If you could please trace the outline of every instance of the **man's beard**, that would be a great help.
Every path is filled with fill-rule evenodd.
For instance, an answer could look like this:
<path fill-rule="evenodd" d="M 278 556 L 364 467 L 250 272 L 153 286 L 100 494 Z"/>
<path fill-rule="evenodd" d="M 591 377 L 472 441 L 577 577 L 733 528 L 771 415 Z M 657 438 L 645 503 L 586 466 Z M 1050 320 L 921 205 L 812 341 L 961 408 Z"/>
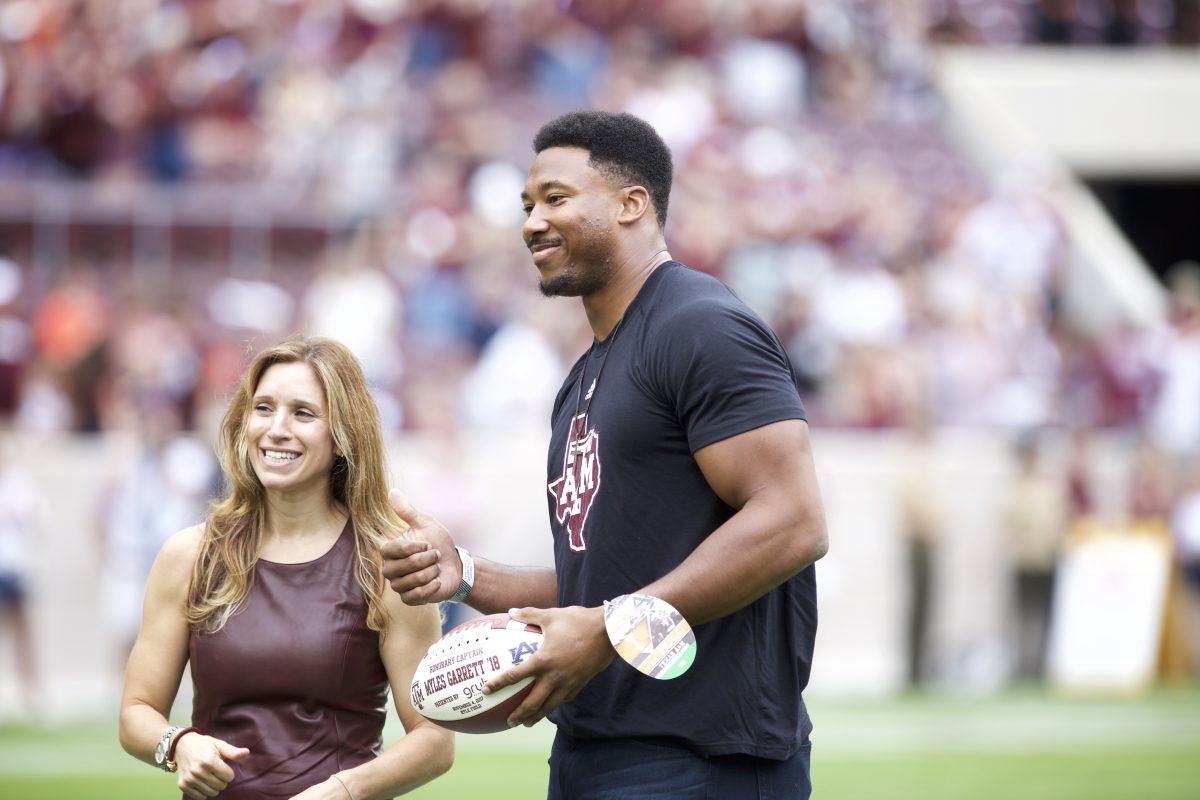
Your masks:
<path fill-rule="evenodd" d="M 559 275 L 549 279 L 539 278 L 538 286 L 544 297 L 579 297 L 594 294 L 605 287 L 612 276 L 613 268 L 611 259 L 612 245 L 610 238 L 597 222 L 590 221 L 582 227 L 575 249 L 579 257 L 567 262 Z"/>
<path fill-rule="evenodd" d="M 544 297 L 576 297 L 592 295 L 605 287 L 612 273 L 611 262 L 607 259 L 589 268 L 581 268 L 569 263 L 562 273 L 548 280 L 539 278 L 538 287 Z"/>
<path fill-rule="evenodd" d="M 562 297 L 579 296 L 580 292 L 574 290 L 573 285 L 572 276 L 567 274 L 563 274 L 549 281 L 538 279 L 538 287 L 542 295 L 547 298 L 554 297 Z"/>

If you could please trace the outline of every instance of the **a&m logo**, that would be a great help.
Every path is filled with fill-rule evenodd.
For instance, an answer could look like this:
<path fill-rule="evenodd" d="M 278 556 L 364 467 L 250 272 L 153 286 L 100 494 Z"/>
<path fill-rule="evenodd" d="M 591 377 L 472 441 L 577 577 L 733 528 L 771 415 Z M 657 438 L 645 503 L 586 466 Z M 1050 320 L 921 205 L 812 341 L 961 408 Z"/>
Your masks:
<path fill-rule="evenodd" d="M 586 549 L 583 531 L 589 510 L 600 485 L 601 467 L 598 455 L 599 433 L 593 428 L 586 428 L 587 416 L 585 412 L 574 418 L 567 439 L 567 446 L 564 454 L 562 474 L 558 479 L 548 484 L 548 490 L 556 501 L 556 518 L 568 531 L 571 550 L 582 551 Z"/>
<path fill-rule="evenodd" d="M 525 658 L 534 654 L 538 648 L 538 643 L 521 642 L 516 648 L 509 648 L 513 666 L 514 665 L 520 664 Z"/>

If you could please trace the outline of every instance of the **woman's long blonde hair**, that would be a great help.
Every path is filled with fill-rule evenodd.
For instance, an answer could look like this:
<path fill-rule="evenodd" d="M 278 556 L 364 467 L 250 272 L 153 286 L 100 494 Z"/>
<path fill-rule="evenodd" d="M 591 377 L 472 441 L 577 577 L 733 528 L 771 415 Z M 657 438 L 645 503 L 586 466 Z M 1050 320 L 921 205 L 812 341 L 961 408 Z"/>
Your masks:
<path fill-rule="evenodd" d="M 385 455 L 378 412 L 359 362 L 347 347 L 334 340 L 320 337 L 293 337 L 259 354 L 250 365 L 230 403 L 218 433 L 217 450 L 227 485 L 222 497 L 213 504 L 191 576 L 186 611 L 187 622 L 196 630 L 212 633 L 221 629 L 245 598 L 251 587 L 265 521 L 267 495 L 251 464 L 252 448 L 244 433 L 256 389 L 267 369 L 276 364 L 304 363 L 310 366 L 324 391 L 336 457 L 331 471 L 330 487 L 333 498 L 348 510 L 355 535 L 356 577 L 368 604 L 367 624 L 372 630 L 383 631 L 387 616 L 382 597 L 386 586 L 381 570 L 380 544 L 407 529 L 388 501 Z"/>

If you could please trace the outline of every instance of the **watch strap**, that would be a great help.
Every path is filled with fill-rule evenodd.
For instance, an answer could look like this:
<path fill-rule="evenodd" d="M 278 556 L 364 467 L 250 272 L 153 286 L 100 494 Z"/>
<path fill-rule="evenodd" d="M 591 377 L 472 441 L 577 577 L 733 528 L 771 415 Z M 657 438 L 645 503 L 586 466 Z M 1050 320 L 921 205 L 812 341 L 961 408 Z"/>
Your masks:
<path fill-rule="evenodd" d="M 475 575 L 475 567 L 473 559 L 467 550 L 461 547 L 456 546 L 462 565 L 462 577 L 458 588 L 454 595 L 447 600 L 447 602 L 454 603 L 462 603 L 470 593 L 472 589 Z"/>
<path fill-rule="evenodd" d="M 175 764 L 168 757 L 168 751 L 174 734 L 181 729 L 179 726 L 169 726 L 163 733 L 155 750 L 154 757 L 156 765 L 161 769 L 168 772 L 176 772 Z"/>

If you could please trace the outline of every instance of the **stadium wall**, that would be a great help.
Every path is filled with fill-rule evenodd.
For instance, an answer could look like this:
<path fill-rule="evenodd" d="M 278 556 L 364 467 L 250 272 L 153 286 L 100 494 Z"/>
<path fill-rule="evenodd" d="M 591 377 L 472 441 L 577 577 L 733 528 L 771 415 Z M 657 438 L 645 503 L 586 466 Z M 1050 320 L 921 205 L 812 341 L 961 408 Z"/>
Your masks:
<path fill-rule="evenodd" d="M 814 445 L 832 542 L 829 554 L 818 566 L 820 625 L 811 692 L 832 695 L 884 694 L 902 687 L 905 676 L 905 609 L 908 596 L 903 528 L 896 490 L 902 476 L 914 467 L 912 442 L 904 432 L 816 431 Z M 115 468 L 130 444 L 126 438 L 113 436 L 17 439 L 9 449 L 34 480 L 43 500 L 43 522 L 36 546 L 30 596 L 43 713 L 59 720 L 116 713 L 123 659 L 119 636 L 105 616 L 103 541 L 97 512 Z M 1000 685 L 1010 673 L 1008 559 L 1002 512 L 1013 473 L 1008 438 L 989 431 L 947 430 L 936 433 L 931 459 L 920 477 L 932 486 L 944 519 L 944 538 L 938 554 L 931 656 L 936 676 L 948 688 L 985 691 Z M 411 436 L 393 443 L 393 478 L 417 506 L 443 518 L 473 550 L 504 562 L 550 564 L 551 554 L 545 521 L 544 442 L 537 436 L 463 436 L 457 439 Z M 1102 517 L 1120 517 L 1124 504 L 1130 442 L 1115 434 L 1093 441 L 1093 487 Z M 10 647 L 0 657 L 0 718 L 14 707 L 16 686 Z M 1053 459 L 1065 449 L 1052 442 Z"/>

